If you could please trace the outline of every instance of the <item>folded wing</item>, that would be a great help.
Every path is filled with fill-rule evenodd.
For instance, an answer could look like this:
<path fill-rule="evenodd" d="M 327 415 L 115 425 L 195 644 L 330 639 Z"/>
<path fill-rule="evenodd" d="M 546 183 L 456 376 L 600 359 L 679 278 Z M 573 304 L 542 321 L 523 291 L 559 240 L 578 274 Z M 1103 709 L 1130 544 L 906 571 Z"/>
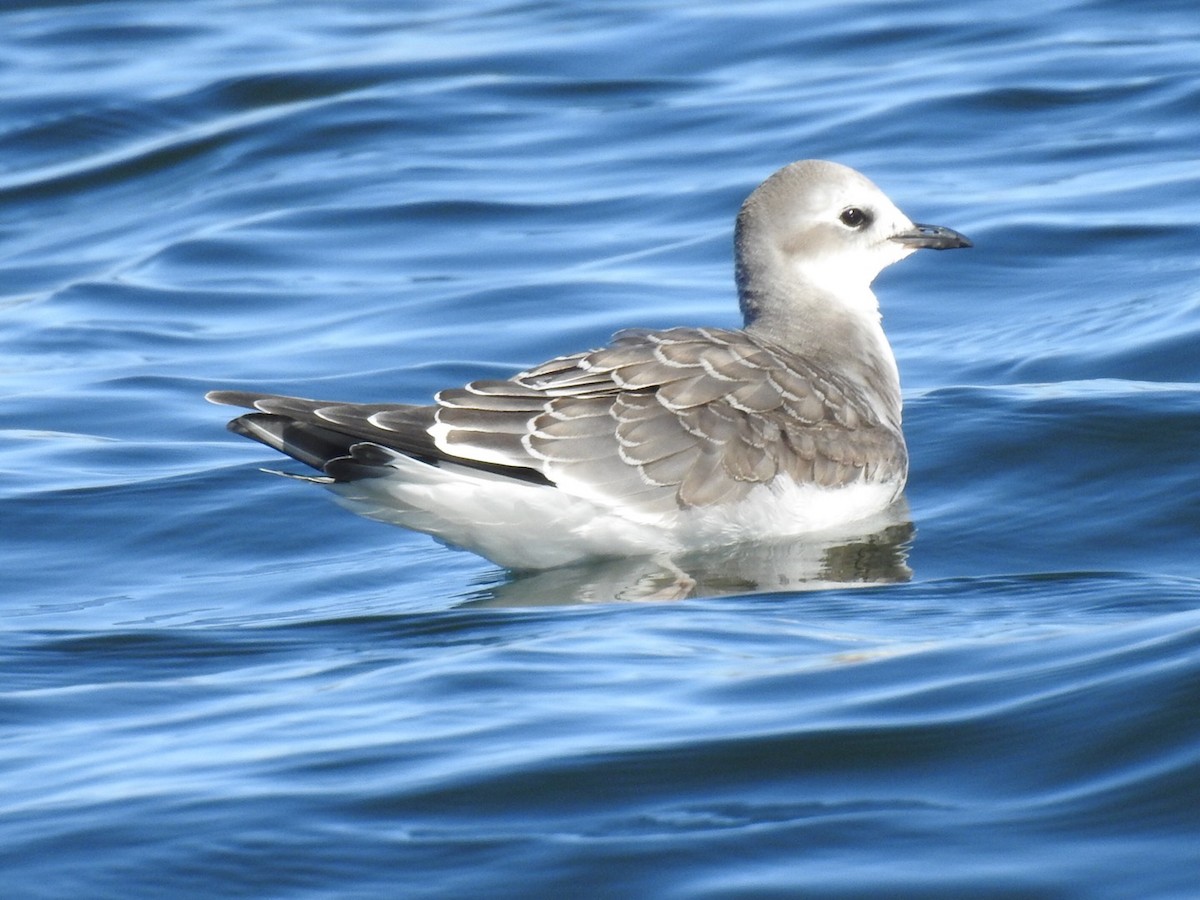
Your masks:
<path fill-rule="evenodd" d="M 754 487 L 783 475 L 801 484 L 836 487 L 857 482 L 900 481 L 905 476 L 906 454 L 898 423 L 853 386 L 777 346 L 741 331 L 676 327 L 661 331 L 632 330 L 618 333 L 609 347 L 552 360 L 505 381 L 485 380 L 439 393 L 433 406 L 332 403 L 281 396 L 224 391 L 211 393 L 210 400 L 256 410 L 231 422 L 230 427 L 323 472 L 324 480 L 350 480 L 387 474 L 387 462 L 396 452 L 433 465 L 451 465 L 558 488 L 595 502 L 653 513 L 739 501 Z"/>

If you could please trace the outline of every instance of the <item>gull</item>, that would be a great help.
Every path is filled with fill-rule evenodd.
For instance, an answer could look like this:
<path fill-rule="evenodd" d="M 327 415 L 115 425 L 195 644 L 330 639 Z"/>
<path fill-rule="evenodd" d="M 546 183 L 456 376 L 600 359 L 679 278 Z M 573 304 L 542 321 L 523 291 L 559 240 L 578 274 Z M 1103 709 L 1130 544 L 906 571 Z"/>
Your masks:
<path fill-rule="evenodd" d="M 689 552 L 744 542 L 827 534 L 870 519 L 898 501 L 907 478 L 908 458 L 901 426 L 902 401 L 898 371 L 871 284 L 881 270 L 920 249 L 970 248 L 970 240 L 948 228 L 913 223 L 865 175 L 833 162 L 806 159 L 779 169 L 749 195 L 735 220 L 735 274 L 743 328 L 685 327 L 622 330 L 604 347 L 554 358 L 505 380 L 481 380 L 437 393 L 431 405 L 334 402 L 232 390 L 210 391 L 209 401 L 253 410 L 230 421 L 230 430 L 286 454 L 318 473 L 293 476 L 330 488 L 341 503 L 360 515 L 419 531 L 515 570 L 545 569 L 595 559 Z"/>

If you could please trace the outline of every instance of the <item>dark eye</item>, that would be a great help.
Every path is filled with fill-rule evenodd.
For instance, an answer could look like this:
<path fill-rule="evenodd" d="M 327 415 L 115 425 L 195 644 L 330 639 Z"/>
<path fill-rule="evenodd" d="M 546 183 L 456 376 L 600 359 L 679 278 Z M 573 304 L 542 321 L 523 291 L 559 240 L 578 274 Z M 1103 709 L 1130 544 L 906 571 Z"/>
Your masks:
<path fill-rule="evenodd" d="M 870 223 L 871 217 L 861 209 L 856 207 L 850 207 L 842 211 L 839 217 L 840 221 L 848 227 L 857 229 L 861 228 Z"/>

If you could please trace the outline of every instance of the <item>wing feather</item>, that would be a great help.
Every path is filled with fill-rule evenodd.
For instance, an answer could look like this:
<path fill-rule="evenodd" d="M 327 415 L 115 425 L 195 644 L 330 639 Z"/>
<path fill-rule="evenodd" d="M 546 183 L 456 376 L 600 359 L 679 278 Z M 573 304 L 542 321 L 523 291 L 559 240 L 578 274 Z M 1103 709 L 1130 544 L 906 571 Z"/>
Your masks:
<path fill-rule="evenodd" d="M 215 393 L 213 399 L 275 416 L 270 427 L 278 431 L 288 420 L 313 429 L 303 451 L 311 465 L 325 447 L 338 448 L 338 433 L 346 434 L 346 448 L 364 441 L 436 464 L 448 461 L 555 485 L 569 493 L 650 513 L 736 501 L 754 487 L 784 475 L 799 483 L 832 487 L 865 480 L 902 481 L 907 463 L 897 408 L 780 347 L 747 332 L 705 328 L 620 331 L 608 347 L 553 359 L 506 380 L 482 380 L 436 394 L 436 406 L 328 403 L 297 398 L 229 391 Z M 340 471 L 355 471 L 388 456 L 361 450 Z"/>

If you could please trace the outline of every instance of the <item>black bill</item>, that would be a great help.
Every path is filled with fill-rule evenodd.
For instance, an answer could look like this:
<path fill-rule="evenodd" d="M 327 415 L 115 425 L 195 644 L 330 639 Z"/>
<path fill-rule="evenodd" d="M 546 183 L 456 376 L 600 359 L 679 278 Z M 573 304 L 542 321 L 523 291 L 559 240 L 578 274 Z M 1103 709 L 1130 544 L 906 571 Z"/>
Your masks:
<path fill-rule="evenodd" d="M 940 226 L 920 224 L 914 224 L 912 228 L 891 236 L 890 239 L 916 248 L 942 249 L 968 248 L 973 246 L 972 242 L 965 236 L 951 229 Z"/>

